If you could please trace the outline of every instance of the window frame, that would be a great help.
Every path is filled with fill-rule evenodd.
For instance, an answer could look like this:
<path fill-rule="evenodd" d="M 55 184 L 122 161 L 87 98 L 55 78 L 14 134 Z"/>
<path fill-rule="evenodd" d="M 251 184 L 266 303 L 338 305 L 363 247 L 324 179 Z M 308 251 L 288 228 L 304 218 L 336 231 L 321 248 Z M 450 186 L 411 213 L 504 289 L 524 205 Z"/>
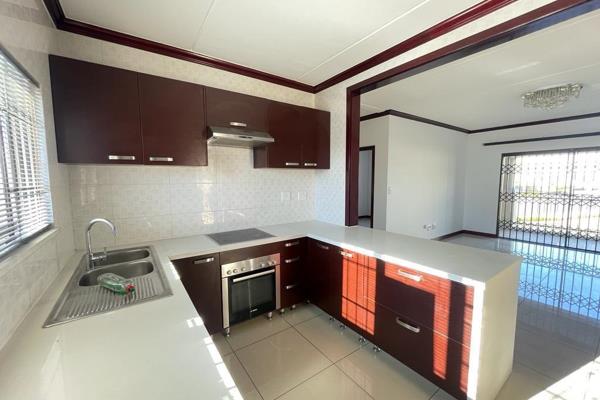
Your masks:
<path fill-rule="evenodd" d="M 12 55 L 10 51 L 0 43 L 0 56 L 4 56 L 38 91 L 33 100 L 35 105 L 42 117 L 41 121 L 36 121 L 36 125 L 35 129 L 37 134 L 41 135 L 40 139 L 43 139 L 45 155 L 44 160 L 41 161 L 41 167 L 47 175 L 47 193 L 49 202 L 48 211 L 49 209 L 50 222 L 41 228 L 27 236 L 17 239 L 12 247 L 10 247 L 0 254 L 0 262 L 11 256 L 25 245 L 31 242 L 55 228 L 55 220 L 50 179 L 50 170 L 47 146 L 47 133 L 45 121 L 43 114 L 44 112 L 42 89 L 40 84 L 30 72 Z M 0 185 L 0 193 L 7 193 L 6 188 L 9 184 L 6 182 Z M 0 162 L 6 164 L 4 153 L 0 154 Z M 7 211 L 12 209 L 15 207 L 7 207 Z M 0 148 L 3 148 L 3 144 L 0 144 Z"/>

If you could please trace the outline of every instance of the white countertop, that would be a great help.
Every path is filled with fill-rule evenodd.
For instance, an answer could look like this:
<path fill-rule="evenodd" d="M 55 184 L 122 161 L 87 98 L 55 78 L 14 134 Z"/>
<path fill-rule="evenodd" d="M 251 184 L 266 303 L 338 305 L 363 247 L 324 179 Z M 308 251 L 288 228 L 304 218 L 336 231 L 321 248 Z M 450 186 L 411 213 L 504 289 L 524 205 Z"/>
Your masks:
<path fill-rule="evenodd" d="M 520 258 L 504 254 L 384 232 L 361 227 L 344 227 L 315 221 L 260 227 L 276 237 L 220 247 L 205 235 L 152 242 L 173 291 L 172 296 L 44 329 L 42 325 L 71 275 L 82 254 L 78 253 L 36 305 L 0 353 L 0 399 L 48 399 L 89 400 L 128 397 L 168 400 L 199 398 L 227 400 L 235 398 L 236 387 L 228 387 L 229 379 L 223 376 L 224 365 L 217 354 L 209 336 L 169 260 L 307 236 L 427 272 L 481 287 L 498 273 L 514 264 Z"/>
<path fill-rule="evenodd" d="M 398 264 L 474 286 L 481 286 L 512 264 L 520 260 L 520 257 L 502 253 L 425 239 L 357 226 L 347 227 L 316 221 L 302 222 L 262 227 L 260 229 L 275 236 L 271 238 L 220 246 L 204 235 L 161 241 L 161 244 L 168 247 L 171 260 L 195 256 L 301 237 L 309 237 Z"/>

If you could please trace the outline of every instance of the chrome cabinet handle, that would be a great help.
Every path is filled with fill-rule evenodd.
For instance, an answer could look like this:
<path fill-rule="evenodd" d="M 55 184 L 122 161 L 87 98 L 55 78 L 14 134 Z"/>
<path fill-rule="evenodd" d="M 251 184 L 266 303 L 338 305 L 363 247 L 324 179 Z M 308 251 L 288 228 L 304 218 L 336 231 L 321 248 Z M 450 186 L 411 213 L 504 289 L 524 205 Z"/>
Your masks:
<path fill-rule="evenodd" d="M 295 241 L 293 242 L 288 242 L 283 245 L 286 247 L 290 247 L 295 246 L 300 244 L 300 242 L 299 241 Z"/>
<path fill-rule="evenodd" d="M 150 156 L 149 159 L 150 162 L 173 162 L 175 158 L 171 157 L 160 157 Z"/>
<path fill-rule="evenodd" d="M 309 167 L 317 167 L 318 164 L 316 163 L 304 163 L 304 166 Z"/>
<path fill-rule="evenodd" d="M 285 288 L 286 290 L 290 290 L 297 286 L 297 284 L 292 284 L 290 285 L 286 285 Z"/>
<path fill-rule="evenodd" d="M 329 250 L 329 247 L 319 243 L 317 243 L 317 246 L 322 249 L 325 250 Z"/>
<path fill-rule="evenodd" d="M 353 257 L 353 254 L 348 252 L 342 251 L 340 251 L 340 253 L 341 255 L 346 257 L 351 258 Z"/>
<path fill-rule="evenodd" d="M 209 257 L 205 258 L 199 259 L 193 261 L 193 264 L 197 265 L 202 264 L 210 263 L 214 261 L 216 259 L 213 257 Z"/>
<path fill-rule="evenodd" d="M 398 317 L 396 317 L 396 323 L 406 329 L 415 333 L 420 333 L 420 327 L 409 324 L 404 322 Z"/>
<path fill-rule="evenodd" d="M 283 261 L 287 264 L 299 261 L 300 259 L 300 257 L 294 257 L 296 258 L 286 259 Z"/>
<path fill-rule="evenodd" d="M 247 124 L 242 122 L 229 122 L 230 126 L 239 127 L 247 127 Z"/>
<path fill-rule="evenodd" d="M 137 158 L 135 156 L 131 155 L 108 155 L 108 160 L 122 160 L 133 161 Z"/>
<path fill-rule="evenodd" d="M 299 163 L 297 162 L 285 162 L 285 166 L 299 166 Z"/>
<path fill-rule="evenodd" d="M 407 273 L 399 269 L 397 270 L 397 274 L 401 276 L 412 280 L 418 282 L 422 281 L 423 277 L 420 275 L 416 275 Z"/>

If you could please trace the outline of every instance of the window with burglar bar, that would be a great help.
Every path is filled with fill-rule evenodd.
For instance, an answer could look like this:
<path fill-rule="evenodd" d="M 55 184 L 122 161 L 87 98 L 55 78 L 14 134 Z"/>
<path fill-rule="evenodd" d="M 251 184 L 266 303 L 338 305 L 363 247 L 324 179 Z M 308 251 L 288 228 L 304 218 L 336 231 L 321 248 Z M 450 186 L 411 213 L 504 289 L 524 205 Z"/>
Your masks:
<path fill-rule="evenodd" d="M 525 241 L 600 252 L 600 149 L 593 148 L 503 155 L 502 159 L 498 214 L 498 233 L 500 237 Z"/>
<path fill-rule="evenodd" d="M 40 89 L 35 81 L 24 71 L 0 45 L 0 258 L 51 225 L 53 220 L 42 106 Z"/>

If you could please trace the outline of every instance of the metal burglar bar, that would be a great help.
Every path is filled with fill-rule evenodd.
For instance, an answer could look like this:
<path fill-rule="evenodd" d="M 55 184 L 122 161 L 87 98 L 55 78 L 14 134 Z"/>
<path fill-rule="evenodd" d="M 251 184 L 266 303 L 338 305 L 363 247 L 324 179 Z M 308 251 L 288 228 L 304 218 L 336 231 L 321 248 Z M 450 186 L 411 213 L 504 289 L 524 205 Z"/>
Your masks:
<path fill-rule="evenodd" d="M 600 160 L 600 149 L 576 149 L 563 151 L 510 154 L 502 156 L 498 214 L 498 233 L 499 237 L 592 251 L 600 251 Z"/>

